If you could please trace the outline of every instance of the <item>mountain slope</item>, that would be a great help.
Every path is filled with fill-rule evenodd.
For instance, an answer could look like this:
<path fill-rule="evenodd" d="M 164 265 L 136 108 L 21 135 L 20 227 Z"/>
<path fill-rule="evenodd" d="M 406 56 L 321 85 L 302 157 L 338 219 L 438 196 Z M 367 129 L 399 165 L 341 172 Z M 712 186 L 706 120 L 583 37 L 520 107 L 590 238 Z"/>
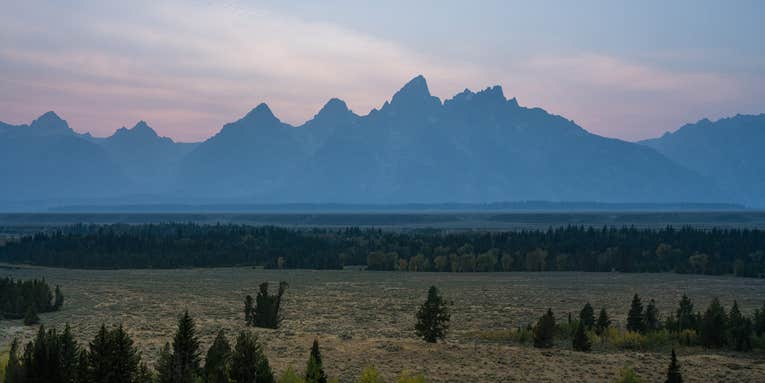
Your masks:
<path fill-rule="evenodd" d="M 167 191 L 176 181 L 176 177 L 181 159 L 197 145 L 195 144 L 177 143 L 166 137 L 160 137 L 145 121 L 140 121 L 132 129 L 120 128 L 110 137 L 97 141 L 120 167 L 122 171 L 130 180 L 135 193 L 142 194 L 154 194 Z"/>
<path fill-rule="evenodd" d="M 78 200 L 90 198 L 99 198 L 116 193 L 124 188 L 126 183 L 118 167 L 101 147 L 71 130 L 66 122 L 51 111 L 41 116 L 29 125 L 14 126 L 5 124 L 5 128 L 0 131 L 0 174 L 6 181 L 0 189 L 0 200 L 9 201 L 23 201 L 42 200 L 49 201 Z"/>
<path fill-rule="evenodd" d="M 741 115 L 712 122 L 706 119 L 693 124 L 687 124 L 673 133 L 667 133 L 659 138 L 642 141 L 641 144 L 653 148 L 678 163 L 714 180 L 717 184 L 737 201 L 750 205 L 761 207 L 765 206 L 765 132 L 765 114 L 758 115 Z"/>

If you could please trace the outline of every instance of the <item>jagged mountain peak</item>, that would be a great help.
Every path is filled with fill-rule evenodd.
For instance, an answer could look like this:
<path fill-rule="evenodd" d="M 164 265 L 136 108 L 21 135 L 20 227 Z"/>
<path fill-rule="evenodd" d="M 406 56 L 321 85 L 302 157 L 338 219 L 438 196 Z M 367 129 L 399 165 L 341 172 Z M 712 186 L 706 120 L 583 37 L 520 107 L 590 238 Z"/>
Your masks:
<path fill-rule="evenodd" d="M 266 121 L 273 120 L 278 121 L 278 118 L 274 115 L 269 106 L 265 103 L 261 103 L 258 105 L 249 112 L 247 114 L 243 119 L 252 120 L 262 120 Z"/>
<path fill-rule="evenodd" d="M 52 111 L 48 111 L 33 121 L 31 125 L 29 125 L 33 128 L 53 132 L 72 132 L 67 122 L 59 117 L 56 113 Z"/>
<path fill-rule="evenodd" d="M 426 80 L 422 75 L 418 75 L 405 84 L 399 91 L 395 93 L 390 102 L 385 104 L 384 108 L 392 106 L 398 107 L 405 106 L 414 106 L 424 104 L 440 104 L 440 100 L 438 98 L 431 95 Z"/>

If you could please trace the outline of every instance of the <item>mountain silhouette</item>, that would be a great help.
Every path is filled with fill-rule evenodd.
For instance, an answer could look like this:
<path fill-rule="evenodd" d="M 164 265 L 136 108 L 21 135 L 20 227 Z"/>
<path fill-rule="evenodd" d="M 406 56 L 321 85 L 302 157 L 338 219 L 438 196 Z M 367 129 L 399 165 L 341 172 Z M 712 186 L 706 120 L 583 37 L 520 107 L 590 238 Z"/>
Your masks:
<path fill-rule="evenodd" d="M 687 124 L 673 133 L 667 133 L 659 138 L 644 141 L 640 143 L 655 149 L 674 161 L 715 181 L 718 186 L 739 202 L 754 206 L 765 207 L 765 132 L 765 114 L 758 115 L 738 115 L 734 117 L 721 119 L 714 122 L 704 119 L 694 124 Z"/>
<path fill-rule="evenodd" d="M 7 181 L 0 190 L 0 200 L 7 204 L 15 201 L 28 200 L 40 201 L 40 205 L 61 201 L 80 200 L 104 197 L 123 190 L 126 185 L 118 166 L 99 145 L 89 140 L 87 136 L 75 133 L 66 122 L 53 112 L 47 112 L 28 125 L 13 125 L 3 124 L 4 128 L 0 130 L 0 177 Z"/>
<path fill-rule="evenodd" d="M 110 137 L 97 141 L 120 167 L 122 172 L 128 179 L 131 189 L 137 194 L 154 194 L 166 192 L 174 186 L 177 180 L 177 175 L 181 159 L 196 146 L 196 144 L 176 143 L 171 139 L 166 137 L 161 137 L 144 121 L 139 121 L 131 130 L 124 127 L 119 129 Z"/>
<path fill-rule="evenodd" d="M 538 108 L 522 107 L 515 98 L 508 99 L 498 85 L 475 92 L 467 89 L 444 101 L 430 94 L 425 78 L 417 75 L 380 107 L 363 116 L 357 115 L 340 99 L 330 99 L 313 118 L 298 127 L 281 122 L 264 102 L 237 120 L 224 125 L 218 133 L 201 143 L 181 144 L 160 136 L 144 122 L 118 130 L 109 138 L 95 138 L 75 133 L 54 113 L 46 113 L 28 126 L 0 124 L 0 128 L 3 162 L 0 174 L 11 179 L 29 174 L 30 179 L 3 191 L 0 202 L 33 195 L 44 207 L 61 203 L 61 196 L 83 202 L 102 197 L 115 201 L 191 203 L 363 203 L 382 204 L 429 203 L 483 203 L 499 201 L 591 201 L 611 203 L 763 202 L 755 193 L 742 193 L 748 184 L 719 181 L 718 173 L 723 170 L 707 171 L 702 161 L 675 155 L 658 141 L 684 140 L 686 128 L 660 139 L 639 144 L 594 135 L 570 120 Z M 753 150 L 742 153 L 739 162 L 753 161 L 751 173 L 764 163 Z M 753 138 L 750 143 L 762 142 L 762 138 Z"/>

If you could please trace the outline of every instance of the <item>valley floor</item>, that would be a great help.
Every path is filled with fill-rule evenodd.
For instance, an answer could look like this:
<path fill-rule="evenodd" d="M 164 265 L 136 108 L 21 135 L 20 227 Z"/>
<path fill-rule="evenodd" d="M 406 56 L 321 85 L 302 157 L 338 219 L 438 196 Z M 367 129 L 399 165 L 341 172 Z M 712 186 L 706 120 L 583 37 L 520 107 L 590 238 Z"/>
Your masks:
<path fill-rule="evenodd" d="M 747 315 L 765 302 L 765 280 L 692 275 L 559 272 L 549 273 L 503 273 L 465 274 L 349 271 L 261 270 L 246 268 L 93 271 L 23 267 L 0 269 L 0 277 L 44 278 L 53 285 L 59 284 L 67 297 L 62 311 L 40 315 L 43 325 L 60 327 L 69 322 L 82 343 L 91 340 L 101 323 L 124 324 L 138 344 L 146 360 L 155 361 L 161 346 L 173 336 L 177 316 L 187 309 L 197 321 L 205 351 L 220 327 L 231 337 L 244 326 L 242 301 L 246 294 L 255 295 L 260 282 L 286 280 L 289 284 L 283 324 L 279 330 L 254 329 L 266 346 L 266 352 L 275 371 L 280 372 L 290 366 L 302 371 L 313 337 L 319 338 L 327 372 L 343 381 L 353 381 L 365 366 L 374 365 L 390 382 L 402 370 L 423 372 L 430 382 L 558 382 L 612 382 L 621 368 L 630 366 L 646 381 L 662 381 L 669 359 L 669 352 L 643 352 L 596 349 L 593 353 L 575 353 L 567 343 L 546 351 L 506 341 L 487 341 L 478 334 L 525 325 L 535 320 L 550 306 L 559 321 L 565 321 L 569 311 L 575 316 L 587 300 L 598 310 L 604 306 L 619 325 L 623 325 L 633 292 L 646 299 L 654 298 L 663 316 L 674 310 L 681 295 L 686 292 L 700 311 L 715 296 L 729 308 L 734 298 Z M 744 353 L 695 348 L 681 348 L 678 353 L 686 382 L 752 382 L 765 380 L 765 355 L 762 351 Z M 445 343 L 426 344 L 414 336 L 414 315 L 430 284 L 438 286 L 448 301 L 453 302 L 451 331 Z M 37 328 L 23 327 L 19 321 L 0 321 L 0 350 L 4 350 L 15 336 L 30 340 Z"/>

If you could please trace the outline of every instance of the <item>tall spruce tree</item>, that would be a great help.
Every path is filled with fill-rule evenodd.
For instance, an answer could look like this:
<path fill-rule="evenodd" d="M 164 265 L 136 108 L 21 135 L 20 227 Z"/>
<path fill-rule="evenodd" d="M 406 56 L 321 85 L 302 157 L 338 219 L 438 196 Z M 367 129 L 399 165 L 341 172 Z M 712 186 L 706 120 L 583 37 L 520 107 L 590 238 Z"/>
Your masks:
<path fill-rule="evenodd" d="M 655 331 L 660 329 L 661 325 L 659 316 L 659 312 L 656 306 L 655 300 L 651 299 L 646 307 L 645 312 L 644 319 L 645 323 L 645 327 L 647 331 Z"/>
<path fill-rule="evenodd" d="M 764 302 L 762 308 L 755 310 L 754 317 L 754 324 L 753 324 L 755 335 L 760 336 L 765 333 L 765 304 Z"/>
<path fill-rule="evenodd" d="M 231 359 L 231 348 L 223 330 L 221 329 L 218 333 L 213 343 L 210 347 L 206 355 L 204 369 L 204 377 L 206 383 L 228 383 L 228 371 Z"/>
<path fill-rule="evenodd" d="M 53 310 L 59 311 L 58 310 L 63 306 L 64 300 L 64 296 L 60 288 L 60 286 L 56 285 L 55 289 L 54 298 Z"/>
<path fill-rule="evenodd" d="M 110 362 L 113 372 L 109 379 L 109 383 L 135 383 L 138 377 L 140 370 L 140 356 L 137 349 L 134 345 L 133 340 L 121 325 L 111 331 L 109 335 L 110 357 Z"/>
<path fill-rule="evenodd" d="M 72 334 L 69 324 L 66 324 L 63 333 L 60 335 L 59 346 L 60 351 L 62 383 L 75 383 L 79 382 L 78 372 L 79 356 L 81 351 Z"/>
<path fill-rule="evenodd" d="M 667 374 L 667 378 L 664 383 L 682 383 L 683 381 L 676 355 L 674 347 L 671 352 L 671 361 L 668 368 Z"/>
<path fill-rule="evenodd" d="M 305 383 L 327 383 L 327 377 L 323 369 L 323 365 L 319 346 L 318 339 L 314 339 L 307 364 L 305 374 Z"/>
<path fill-rule="evenodd" d="M 747 351 L 751 349 L 751 342 L 752 324 L 750 319 L 743 316 L 739 309 L 735 299 L 728 318 L 728 323 L 730 338 L 730 344 L 738 351 Z"/>
<path fill-rule="evenodd" d="M 24 383 L 25 375 L 23 368 L 19 359 L 19 344 L 18 339 L 14 338 L 11 344 L 10 348 L 4 376 L 4 383 Z"/>
<path fill-rule="evenodd" d="M 726 339 L 726 330 L 727 318 L 724 307 L 720 303 L 718 298 L 714 298 L 705 312 L 702 318 L 702 322 L 700 328 L 701 341 L 704 346 L 710 348 L 718 348 L 724 346 Z"/>
<path fill-rule="evenodd" d="M 584 306 L 580 312 L 579 317 L 580 322 L 585 326 L 586 330 L 592 330 L 594 325 L 595 325 L 595 321 L 594 310 L 591 304 L 588 301 Z"/>
<path fill-rule="evenodd" d="M 533 331 L 534 347 L 541 348 L 551 348 L 554 342 L 555 328 L 555 319 L 552 311 L 549 308 L 546 313 L 539 319 Z"/>
<path fill-rule="evenodd" d="M 250 326 L 254 325 L 254 318 L 255 312 L 253 304 L 254 303 L 253 299 L 251 295 L 246 295 L 244 303 L 244 317 L 246 325 Z"/>
<path fill-rule="evenodd" d="M 273 374 L 267 359 L 257 338 L 250 331 L 242 331 L 237 338 L 232 355 L 231 367 L 230 372 L 231 381 L 235 383 L 274 383 L 275 381 Z"/>
<path fill-rule="evenodd" d="M 611 326 L 611 320 L 608 315 L 605 308 L 601 308 L 596 324 L 595 330 L 597 335 L 603 335 L 607 329 Z"/>
<path fill-rule="evenodd" d="M 112 367 L 112 351 L 110 334 L 105 325 L 106 324 L 102 324 L 98 332 L 89 345 L 88 358 L 88 382 L 97 383 L 110 383 L 113 378 L 114 371 Z"/>
<path fill-rule="evenodd" d="M 676 331 L 682 331 L 690 329 L 697 329 L 696 316 L 694 312 L 694 307 L 692 301 L 687 297 L 688 296 L 684 294 L 679 302 L 677 311 L 676 312 Z"/>
<path fill-rule="evenodd" d="M 573 349 L 577 351 L 587 352 L 591 351 L 592 345 L 587 335 L 585 328 L 586 326 L 580 321 L 577 326 L 572 341 Z"/>
<path fill-rule="evenodd" d="M 174 369 L 174 363 L 172 351 L 171 347 L 169 342 L 166 342 L 164 346 L 161 350 L 157 362 L 156 369 L 157 373 L 158 383 L 173 383 Z"/>
<path fill-rule="evenodd" d="M 629 309 L 627 320 L 627 330 L 630 331 L 644 333 L 646 328 L 644 317 L 643 306 L 638 294 L 635 294 L 633 297 L 630 310 Z"/>
<path fill-rule="evenodd" d="M 435 286 L 431 286 L 428 291 L 428 295 L 426 300 L 416 313 L 417 322 L 415 326 L 416 334 L 427 342 L 434 343 L 439 339 L 443 339 L 447 332 L 450 319 L 450 314 L 445 301 L 440 295 L 438 290 Z"/>
<path fill-rule="evenodd" d="M 200 346 L 196 331 L 195 323 L 189 314 L 187 309 L 178 321 L 178 327 L 172 342 L 173 362 L 173 383 L 193 383 L 200 370 Z"/>

